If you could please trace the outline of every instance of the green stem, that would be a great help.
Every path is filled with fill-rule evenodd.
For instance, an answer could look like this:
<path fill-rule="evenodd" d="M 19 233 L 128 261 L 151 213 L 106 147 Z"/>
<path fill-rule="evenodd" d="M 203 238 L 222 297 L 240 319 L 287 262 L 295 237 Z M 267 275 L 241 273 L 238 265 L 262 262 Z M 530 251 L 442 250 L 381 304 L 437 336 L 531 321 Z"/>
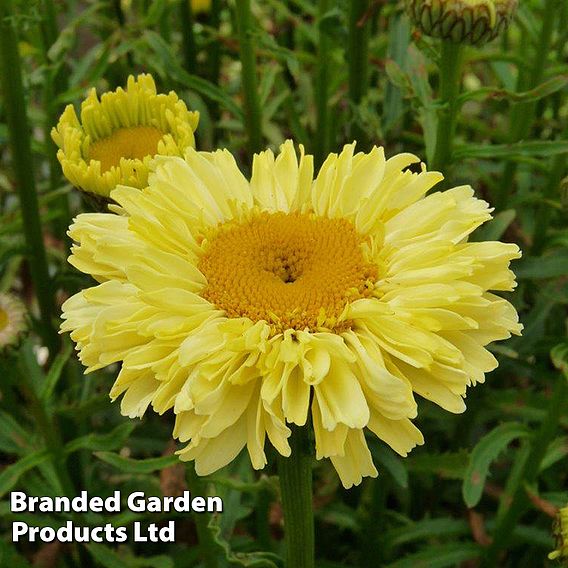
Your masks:
<path fill-rule="evenodd" d="M 40 218 L 38 199 L 35 185 L 29 126 L 26 111 L 26 97 L 23 87 L 17 37 L 12 23 L 13 13 L 11 0 L 1 0 L 0 5 L 0 81 L 4 97 L 4 104 L 11 144 L 13 166 L 16 177 L 31 275 L 39 306 L 42 323 L 43 338 L 52 356 L 57 351 L 60 341 L 51 319 L 55 312 L 53 287 L 49 274 Z"/>
<path fill-rule="evenodd" d="M 531 447 L 528 456 L 520 454 L 523 461 L 520 472 L 515 472 L 515 483 L 511 484 L 507 497 L 510 501 L 509 506 L 500 507 L 502 514 L 500 518 L 498 516 L 492 543 L 487 550 L 482 564 L 487 568 L 496 566 L 501 550 L 505 549 L 510 539 L 512 533 L 520 517 L 527 508 L 527 499 L 523 486 L 533 484 L 537 479 L 542 461 L 551 441 L 556 434 L 568 397 L 568 381 L 565 376 L 560 376 L 553 391 L 545 419 L 531 441 Z"/>
<path fill-rule="evenodd" d="M 179 5 L 181 22 L 185 68 L 190 74 L 195 74 L 197 66 L 197 52 L 194 34 L 194 19 L 192 10 L 188 0 L 179 0 Z"/>
<path fill-rule="evenodd" d="M 194 513 L 193 518 L 196 528 L 199 545 L 206 568 L 217 568 L 219 565 L 216 552 L 217 545 L 208 526 L 211 518 L 210 513 Z M 186 479 L 191 496 L 206 496 L 206 485 L 201 478 L 196 474 L 193 462 L 187 464 Z"/>
<path fill-rule="evenodd" d="M 559 0 L 545 0 L 544 13 L 539 41 L 532 64 L 528 70 L 523 73 L 519 72 L 518 85 L 519 90 L 529 90 L 539 85 L 543 80 L 547 59 L 550 49 L 555 22 L 557 15 L 557 5 L 560 5 Z M 534 120 L 538 102 L 527 102 L 513 106 L 510 117 L 510 125 L 511 131 L 510 142 L 513 143 L 526 138 L 529 134 Z M 505 167 L 498 193 L 495 200 L 496 209 L 506 209 L 513 185 L 517 166 L 516 162 L 508 162 Z M 521 42 L 521 49 L 525 49 L 525 42 Z"/>
<path fill-rule="evenodd" d="M 328 86 L 329 82 L 328 73 L 328 69 L 330 45 L 330 36 L 322 30 L 321 23 L 323 16 L 328 12 L 330 5 L 329 0 L 319 0 L 318 17 L 319 15 L 318 38 L 318 56 L 316 86 L 316 106 L 317 114 L 316 137 L 314 146 L 315 160 L 316 167 L 320 167 L 329 151 L 329 119 L 328 96 Z"/>
<path fill-rule="evenodd" d="M 356 110 L 367 92 L 368 86 L 368 64 L 369 24 L 368 20 L 369 0 L 352 0 L 349 4 L 348 70 L 349 79 L 348 92 L 353 111 L 353 120 L 350 134 L 352 139 L 357 140 L 361 149 L 366 149 L 367 143 L 367 135 Z"/>
<path fill-rule="evenodd" d="M 546 203 L 546 200 L 553 198 L 555 193 L 559 189 L 563 176 L 566 172 L 567 161 L 565 153 L 553 157 L 549 178 L 541 197 L 542 202 L 538 206 L 536 213 L 532 253 L 536 256 L 540 255 L 545 247 L 550 218 L 552 212 L 550 204 Z"/>
<path fill-rule="evenodd" d="M 43 104 L 45 112 L 44 131 L 44 138 L 49 167 L 49 191 L 55 191 L 59 185 L 61 178 L 61 168 L 57 156 L 57 150 L 55 144 L 51 140 L 51 129 L 57 123 L 58 111 L 55 101 L 58 94 L 64 90 L 63 77 L 53 66 L 48 56 L 49 50 L 58 37 L 58 30 L 56 16 L 56 10 L 52 0 L 43 0 L 44 14 L 41 27 L 45 69 L 43 89 Z M 68 196 L 66 192 L 58 197 L 56 204 L 59 214 L 54 224 L 56 235 L 66 243 L 67 247 L 71 246 L 71 241 L 67 234 L 67 230 L 71 216 Z"/>
<path fill-rule="evenodd" d="M 255 48 L 253 36 L 252 18 L 250 4 L 250 0 L 236 0 L 236 16 L 240 48 L 240 58 L 242 66 L 242 81 L 245 111 L 245 118 L 249 141 L 249 150 L 252 155 L 261 150 L 262 140 L 262 116 L 257 85 Z"/>
<path fill-rule="evenodd" d="M 431 169 L 446 173 L 452 161 L 453 145 L 456 128 L 456 119 L 459 108 L 458 99 L 461 88 L 461 74 L 463 62 L 463 47 L 446 40 L 442 40 L 441 53 L 439 72 L 439 100 L 441 107 L 438 116 L 438 121 L 435 150 Z"/>
<path fill-rule="evenodd" d="M 292 434 L 290 438 L 291 456 L 287 458 L 279 457 L 278 464 L 285 529 L 286 568 L 314 568 L 314 527 L 312 505 L 312 461 L 309 436 L 310 430 L 308 426 L 298 427 L 292 425 Z"/>
<path fill-rule="evenodd" d="M 208 48 L 208 73 L 210 82 L 216 85 L 219 84 L 221 65 L 221 41 L 215 36 Z M 212 0 L 211 9 L 209 16 L 209 25 L 218 33 L 220 28 L 221 4 L 221 0 Z M 218 128 L 216 124 L 220 117 L 220 113 L 219 104 L 215 101 L 211 101 L 210 106 L 210 112 L 214 125 L 214 133 L 216 136 Z M 214 143 L 216 138 L 215 135 Z"/>

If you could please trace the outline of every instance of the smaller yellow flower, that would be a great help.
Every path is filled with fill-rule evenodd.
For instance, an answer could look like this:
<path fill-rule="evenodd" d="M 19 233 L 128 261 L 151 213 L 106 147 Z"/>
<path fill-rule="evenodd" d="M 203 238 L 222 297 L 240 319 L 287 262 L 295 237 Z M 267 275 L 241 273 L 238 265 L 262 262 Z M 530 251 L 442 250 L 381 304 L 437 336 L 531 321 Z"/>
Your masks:
<path fill-rule="evenodd" d="M 105 197 L 119 184 L 142 188 L 147 185 L 149 161 L 156 155 L 169 155 L 182 156 L 187 148 L 195 146 L 194 132 L 198 124 L 199 114 L 188 110 L 184 102 L 172 91 L 168 94 L 158 94 L 152 75 L 142 74 L 136 78 L 129 76 L 126 90 L 119 87 L 116 91 L 104 93 L 99 99 L 94 88 L 81 106 L 80 121 L 72 105 L 67 106 L 51 136 L 59 148 L 57 155 L 67 179 L 80 190 Z"/>
<path fill-rule="evenodd" d="M 425 34 L 454 42 L 480 46 L 494 39 L 507 28 L 517 8 L 518 0 L 407 0 L 407 12 L 414 25 Z"/>
<path fill-rule="evenodd" d="M 10 294 L 6 294 L 0 293 L 0 351 L 7 347 L 15 345 L 18 341 L 26 328 L 26 310 L 24 305 L 17 297 Z"/>
<path fill-rule="evenodd" d="M 211 10 L 212 0 L 189 0 L 190 6 L 193 14 L 207 13 Z"/>
<path fill-rule="evenodd" d="M 564 565 L 568 566 L 568 505 L 559 511 L 555 527 L 555 535 L 557 539 L 557 547 L 555 551 L 551 552 L 547 557 L 551 560 L 560 560 L 564 561 Z"/>

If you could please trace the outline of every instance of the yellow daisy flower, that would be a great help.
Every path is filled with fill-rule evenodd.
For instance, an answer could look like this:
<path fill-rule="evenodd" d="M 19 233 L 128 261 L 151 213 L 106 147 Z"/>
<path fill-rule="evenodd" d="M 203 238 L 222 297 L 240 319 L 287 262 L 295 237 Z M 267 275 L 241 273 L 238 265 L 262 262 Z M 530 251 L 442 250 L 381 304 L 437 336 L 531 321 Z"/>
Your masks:
<path fill-rule="evenodd" d="M 69 232 L 76 243 L 69 261 L 78 269 L 95 277 L 100 284 L 74 295 L 64 305 L 62 330 L 70 332 L 88 372 L 119 361 L 123 365 L 110 395 L 114 400 L 123 393 L 122 412 L 131 417 L 141 416 L 150 404 L 159 414 L 173 408 L 176 418 L 174 436 L 189 444 L 179 452 L 182 460 L 194 460 L 198 474 L 209 474 L 230 462 L 246 446 L 255 469 L 265 466 L 265 438 L 284 456 L 290 455 L 288 423 L 304 426 L 311 415 L 318 459 L 330 458 L 346 488 L 361 482 L 363 476 L 377 476 L 364 435 L 368 429 L 403 456 L 424 439 L 411 420 L 418 415 L 414 392 L 455 413 L 463 412 L 466 388 L 482 380 L 498 363 L 485 346 L 522 330 L 512 304 L 488 291 L 512 290 L 516 283 L 508 261 L 521 256 L 517 245 L 497 242 L 467 243 L 468 235 L 491 217 L 489 206 L 465 186 L 424 196 L 444 176 L 435 172 L 413 173 L 406 168 L 420 160 L 408 153 L 386 159 L 382 148 L 355 154 L 354 143 L 328 157 L 314 181 L 313 158 L 287 140 L 277 158 L 270 150 L 255 156 L 250 182 L 241 174 L 230 152 L 199 153 L 190 148 L 182 158 L 159 158 L 144 192 L 121 186 L 111 193 L 121 214 L 81 214 Z"/>
<path fill-rule="evenodd" d="M 56 128 L 52 130 L 52 138 L 59 148 L 57 155 L 65 175 L 72 184 L 81 190 L 107 198 L 116 186 L 122 184 L 138 188 L 146 187 L 150 160 L 156 155 L 173 155 L 182 156 L 186 148 L 195 146 L 194 132 L 198 124 L 199 114 L 188 110 L 185 104 L 173 91 L 168 94 L 158 94 L 152 76 L 144 73 L 136 78 L 129 76 L 126 90 L 119 88 L 113 92 L 106 92 L 99 99 L 94 88 L 81 106 L 80 121 L 72 105 L 68 105 L 62 115 Z"/>
<path fill-rule="evenodd" d="M 23 303 L 15 296 L 11 294 L 0 293 L 0 350 L 17 344 L 22 334 L 26 328 L 26 309 Z"/>

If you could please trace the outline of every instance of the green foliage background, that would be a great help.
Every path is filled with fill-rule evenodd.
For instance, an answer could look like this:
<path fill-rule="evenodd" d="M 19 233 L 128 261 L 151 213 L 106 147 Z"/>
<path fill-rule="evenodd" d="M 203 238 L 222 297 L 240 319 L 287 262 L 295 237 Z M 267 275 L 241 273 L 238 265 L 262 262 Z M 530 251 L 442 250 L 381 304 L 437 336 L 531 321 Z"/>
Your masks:
<path fill-rule="evenodd" d="M 213 10 L 191 17 L 186 0 L 45 0 L 6 2 L 1 10 L 3 35 L 8 28 L 17 34 L 33 162 L 27 164 L 37 191 L 49 276 L 40 288 L 31 286 L 38 249 L 31 250 L 17 192 L 21 180 L 9 141 L 7 86 L 0 99 L 0 291 L 18 294 L 29 307 L 31 331 L 18 345 L 0 355 L 0 567 L 183 568 L 197 566 L 282 566 L 282 517 L 274 466 L 253 473 L 245 454 L 211 478 L 200 479 L 177 463 L 170 438 L 172 416 L 148 416 L 136 422 L 123 418 L 107 396 L 118 369 L 110 368 L 84 377 L 67 338 L 54 338 L 61 301 L 90 282 L 66 263 L 69 245 L 65 232 L 72 216 L 90 207 L 63 179 L 49 133 L 66 103 L 78 103 L 92 85 L 102 92 L 125 84 L 129 73 L 152 72 L 161 91 L 173 90 L 202 115 L 197 134 L 198 149 L 230 148 L 246 170 L 258 145 L 275 147 L 290 136 L 319 159 L 357 137 L 359 150 L 382 144 L 389 156 L 401 151 L 415 152 L 430 164 L 435 153 L 438 121 L 445 109 L 439 97 L 440 42 L 413 33 L 400 1 L 277 1 L 253 2 L 250 26 L 239 36 L 235 4 L 213 0 Z M 567 327 L 568 280 L 567 171 L 568 4 L 563 0 L 523 0 L 509 32 L 486 47 L 466 49 L 452 163 L 445 164 L 446 186 L 467 183 L 496 207 L 494 219 L 475 234 L 476 239 L 501 239 L 519 244 L 525 256 L 513 266 L 520 284 L 512 299 L 526 328 L 522 336 L 492 347 L 501 364 L 484 384 L 468 392 L 466 414 L 454 416 L 423 400 L 417 422 L 427 441 L 404 460 L 379 441 L 368 440 L 381 475 L 345 492 L 328 463 L 314 463 L 317 567 L 388 567 L 508 566 L 519 568 L 553 565 L 545 558 L 554 547 L 552 519 L 555 509 L 568 504 Z M 198 494 L 219 494 L 225 501 L 225 513 L 214 517 L 123 513 L 117 516 L 90 514 L 75 519 L 81 526 L 177 520 L 178 542 L 170 545 L 48 545 L 11 543 L 11 524 L 16 518 L 37 526 L 60 527 L 68 518 L 61 514 L 10 514 L 7 495 L 14 488 L 35 495 L 74 495 L 82 489 L 105 497 L 115 490 L 173 494 L 186 487 Z M 243 94 L 246 72 L 239 61 L 244 40 L 254 51 L 261 122 L 257 133 Z M 54 307 L 48 319 L 38 317 L 42 294 Z M 16 69 L 2 68 L 6 86 Z"/>

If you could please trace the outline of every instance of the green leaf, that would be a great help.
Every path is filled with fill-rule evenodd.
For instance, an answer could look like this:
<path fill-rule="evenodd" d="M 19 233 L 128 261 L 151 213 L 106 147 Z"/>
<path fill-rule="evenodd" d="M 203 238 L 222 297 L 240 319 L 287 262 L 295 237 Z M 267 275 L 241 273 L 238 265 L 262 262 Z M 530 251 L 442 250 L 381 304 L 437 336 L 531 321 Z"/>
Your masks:
<path fill-rule="evenodd" d="M 101 544 L 89 543 L 91 544 L 86 544 L 86 547 L 93 558 L 99 563 L 106 568 L 129 568 L 128 564 L 118 556 L 118 554 L 109 548 Z"/>
<path fill-rule="evenodd" d="M 463 562 L 474 559 L 479 557 L 482 549 L 478 546 L 470 543 L 453 543 L 439 546 L 431 546 L 425 550 L 409 555 L 393 563 L 387 565 L 386 568 L 439 568 L 454 567 L 459 565 Z"/>
<path fill-rule="evenodd" d="M 135 422 L 129 421 L 118 426 L 106 434 L 98 434 L 92 433 L 75 439 L 65 445 L 65 451 L 67 454 L 84 449 L 96 451 L 102 450 L 109 451 L 116 450 L 122 447 L 128 439 L 130 435 L 137 426 Z"/>
<path fill-rule="evenodd" d="M 104 451 L 102 452 L 95 452 L 95 456 L 99 459 L 126 473 L 135 474 L 146 474 L 161 470 L 176 464 L 180 462 L 177 456 L 173 455 L 156 458 L 143 459 L 139 460 L 129 458 L 125 458 L 117 454 Z"/>
<path fill-rule="evenodd" d="M 467 92 L 460 96 L 458 100 L 459 104 L 462 104 L 468 100 L 477 100 L 489 98 L 496 99 L 508 99 L 514 102 L 535 102 L 556 92 L 564 88 L 568 83 L 568 75 L 558 75 L 530 90 L 520 93 L 504 89 L 496 89 L 492 87 L 486 87 Z"/>
<path fill-rule="evenodd" d="M 395 547 L 407 544 L 411 542 L 435 538 L 448 538 L 448 539 L 467 534 L 471 531 L 467 522 L 463 520 L 454 519 L 449 518 L 426 519 L 387 531 L 384 536 L 384 543 L 389 546 Z"/>
<path fill-rule="evenodd" d="M 542 279 L 560 277 L 568 274 L 568 251 L 561 250 L 545 256 L 537 257 L 525 257 L 518 262 L 514 270 L 515 273 L 519 279 Z"/>
<path fill-rule="evenodd" d="M 563 437 L 559 437 L 552 441 L 547 449 L 546 453 L 540 465 L 540 472 L 541 472 L 558 462 L 564 459 L 568 456 L 568 435 Z"/>
<path fill-rule="evenodd" d="M 187 88 L 192 89 L 209 99 L 217 102 L 242 121 L 245 119 L 242 111 L 232 99 L 221 89 L 212 83 L 195 75 L 191 75 L 184 70 L 173 55 L 168 44 L 156 33 L 150 30 L 146 30 L 143 34 L 142 41 L 151 47 L 156 55 L 160 58 L 168 75 L 175 80 Z"/>
<path fill-rule="evenodd" d="M 397 484 L 404 488 L 408 488 L 408 473 L 404 462 L 389 448 L 379 443 L 371 443 L 370 446 L 371 452 L 376 461 L 387 470 Z"/>
<path fill-rule="evenodd" d="M 508 422 L 498 426 L 480 440 L 476 446 L 472 451 L 462 487 L 462 492 L 464 500 L 468 507 L 473 508 L 479 503 L 488 473 L 489 467 L 497 457 L 508 445 L 513 440 L 524 437 L 528 435 L 528 431 L 526 426 L 520 423 L 514 422 Z"/>
<path fill-rule="evenodd" d="M 558 140 L 554 141 L 537 141 L 521 142 L 510 144 L 472 144 L 457 146 L 454 152 L 454 159 L 483 158 L 493 159 L 512 158 L 526 156 L 536 156 L 547 157 L 552 155 L 568 153 L 568 141 L 564 140 Z"/>
<path fill-rule="evenodd" d="M 21 556 L 13 545 L 0 539 L 0 566 L 12 568 L 31 568 L 32 565 L 22 556 Z"/>
<path fill-rule="evenodd" d="M 476 231 L 475 231 L 473 240 L 480 242 L 481 241 L 486 241 L 499 240 L 516 217 L 516 211 L 513 209 L 508 209 L 497 214 L 492 220 L 485 224 Z"/>
<path fill-rule="evenodd" d="M 408 470 L 412 472 L 435 474 L 447 479 L 463 479 L 469 458 L 469 453 L 465 450 L 454 453 L 413 455 L 405 459 L 405 463 Z"/>
<path fill-rule="evenodd" d="M 40 388 L 39 396 L 42 401 L 49 401 L 52 396 L 54 391 L 61 376 L 63 370 L 73 351 L 73 347 L 71 343 L 66 343 L 61 353 L 58 354 L 53 362 L 45 379 Z"/>
<path fill-rule="evenodd" d="M 215 542 L 223 549 L 227 561 L 233 565 L 251 568 L 278 568 L 284 566 L 281 558 L 275 554 L 267 552 L 258 552 L 244 553 L 232 551 L 230 545 L 223 537 L 221 527 L 219 523 L 219 515 L 212 516 L 208 528 L 212 534 Z"/>
<path fill-rule="evenodd" d="M 551 351 L 550 355 L 554 366 L 563 373 L 568 380 L 568 341 L 555 346 Z"/>
<path fill-rule="evenodd" d="M 24 428 L 9 414 L 3 411 L 0 411 L 0 450 L 9 453 L 23 453 L 28 446 L 32 434 Z"/>
<path fill-rule="evenodd" d="M 10 491 L 16 484 L 22 475 L 28 471 L 36 467 L 43 462 L 48 459 L 50 453 L 46 450 L 39 450 L 28 455 L 22 458 L 13 464 L 6 467 L 0 475 L 0 498 Z"/>
<path fill-rule="evenodd" d="M 96 561 L 106 568 L 174 568 L 174 563 L 172 559 L 164 555 L 149 557 L 135 557 L 129 554 L 121 555 L 109 547 L 101 544 L 91 543 L 86 545 L 89 552 Z"/>

